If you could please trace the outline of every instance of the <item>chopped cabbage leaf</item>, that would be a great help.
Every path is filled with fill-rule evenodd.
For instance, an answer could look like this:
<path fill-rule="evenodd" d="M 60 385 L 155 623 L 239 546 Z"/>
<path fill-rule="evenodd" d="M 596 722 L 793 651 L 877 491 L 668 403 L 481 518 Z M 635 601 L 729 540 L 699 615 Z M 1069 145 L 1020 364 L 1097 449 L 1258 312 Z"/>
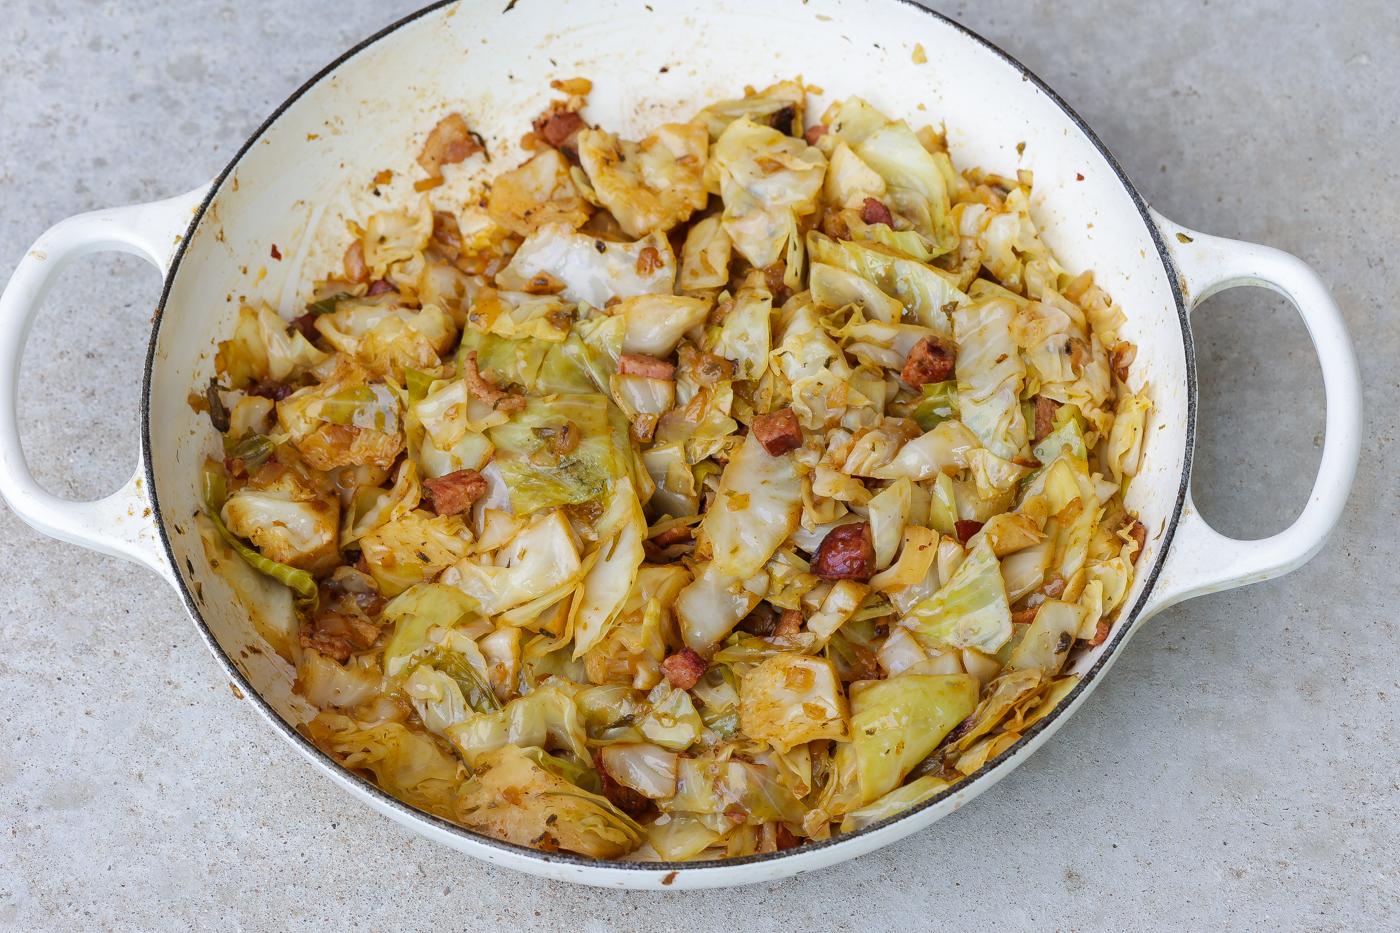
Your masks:
<path fill-rule="evenodd" d="M 529 235 L 496 279 L 499 287 L 521 292 L 535 276 L 545 272 L 564 285 L 559 297 L 576 304 L 585 303 L 600 309 L 612 298 L 624 298 L 642 294 L 671 294 L 674 285 L 676 270 L 675 258 L 667 238 L 657 231 L 631 243 L 611 242 L 551 223 Z"/>
<path fill-rule="evenodd" d="M 851 733 L 857 765 L 860 807 L 869 805 L 897 787 L 912 768 L 930 754 L 951 730 L 971 714 L 977 703 L 979 683 L 967 674 L 919 675 L 906 673 L 886 680 L 862 684 L 862 689 L 851 691 Z"/>
<path fill-rule="evenodd" d="M 933 648 L 975 648 L 987 654 L 995 654 L 1012 635 L 1012 626 L 1009 605 L 999 563 L 989 542 L 983 540 L 977 544 L 943 587 L 932 596 L 916 606 L 901 621 L 924 644 Z"/>

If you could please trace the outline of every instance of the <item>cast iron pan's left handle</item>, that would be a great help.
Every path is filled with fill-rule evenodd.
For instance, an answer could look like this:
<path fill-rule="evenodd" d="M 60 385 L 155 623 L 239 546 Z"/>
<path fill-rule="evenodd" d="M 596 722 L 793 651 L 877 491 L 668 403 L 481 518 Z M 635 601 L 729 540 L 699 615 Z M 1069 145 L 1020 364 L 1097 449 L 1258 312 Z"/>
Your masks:
<path fill-rule="evenodd" d="M 17 398 L 20 366 L 29 331 L 47 293 L 63 270 L 76 258 L 99 251 L 121 251 L 141 256 L 167 275 L 178 244 L 208 190 L 207 186 L 165 201 L 86 213 L 62 221 L 43 233 L 20 262 L 0 298 L 0 492 L 16 514 L 33 527 L 53 537 L 139 563 L 173 582 L 174 574 L 162 553 L 145 477 L 143 449 L 131 480 L 115 493 L 96 501 L 76 502 L 59 498 L 45 491 L 32 476 L 21 445 L 17 419 Z"/>

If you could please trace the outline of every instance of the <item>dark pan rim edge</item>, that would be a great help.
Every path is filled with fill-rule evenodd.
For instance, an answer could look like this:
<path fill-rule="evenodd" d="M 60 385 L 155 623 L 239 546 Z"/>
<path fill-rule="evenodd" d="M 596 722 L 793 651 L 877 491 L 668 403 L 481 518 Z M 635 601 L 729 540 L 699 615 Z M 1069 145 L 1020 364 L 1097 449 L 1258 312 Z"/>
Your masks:
<path fill-rule="evenodd" d="M 1112 154 L 1083 119 L 1041 79 L 1005 51 L 963 25 L 912 0 L 892 0 L 927 15 L 967 37 L 1001 59 L 1059 107 L 1110 166 L 1137 209 L 1156 248 L 1171 287 L 1182 333 L 1187 385 L 1186 433 L 1180 484 L 1171 517 L 1162 534 L 1157 556 L 1138 598 L 1095 663 L 1081 675 L 1078 685 L 1014 744 L 968 778 L 913 807 L 855 831 L 804 844 L 798 848 L 729 859 L 677 862 L 636 862 L 596 859 L 569 853 L 548 853 L 485 836 L 402 802 L 356 772 L 346 769 L 286 722 L 254 688 L 213 636 L 180 570 L 159 503 L 150 449 L 150 393 L 159 336 L 171 288 L 186 250 L 211 203 L 247 152 L 295 102 L 331 73 L 388 35 L 458 0 L 438 0 L 364 39 L 316 73 L 274 110 L 242 146 L 212 183 L 180 242 L 167 273 L 153 322 L 142 385 L 141 438 L 147 484 L 159 536 L 182 602 L 212 654 L 268 723 L 307 757 L 344 772 L 383 806 L 469 842 L 535 861 L 594 870 L 628 872 L 714 872 L 775 861 L 845 844 L 909 818 L 979 784 L 978 794 L 1004 776 L 999 770 L 1045 730 L 1052 730 L 1116 656 L 1148 602 L 1170 548 L 1189 492 L 1196 432 L 1197 398 L 1194 348 L 1179 276 L 1148 206 Z"/>

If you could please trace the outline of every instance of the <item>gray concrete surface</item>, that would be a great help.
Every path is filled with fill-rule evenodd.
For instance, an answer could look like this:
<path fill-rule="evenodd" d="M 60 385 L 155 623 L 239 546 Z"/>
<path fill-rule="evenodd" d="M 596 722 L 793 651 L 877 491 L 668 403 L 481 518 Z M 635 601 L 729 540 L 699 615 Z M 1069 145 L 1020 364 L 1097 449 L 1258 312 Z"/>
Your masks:
<path fill-rule="evenodd" d="M 1400 925 L 1400 734 L 1396 584 L 1400 331 L 1395 314 L 1400 248 L 1396 153 L 1400 151 L 1400 11 L 1388 1 L 1180 3 L 940 0 L 934 4 L 1026 62 L 1094 126 L 1152 204 L 1180 223 L 1289 250 L 1311 263 L 1331 285 L 1357 341 L 1366 388 L 1367 434 L 1352 502 L 1333 542 L 1307 567 L 1280 581 L 1197 600 L 1152 620 L 1078 717 L 1027 765 L 964 811 L 877 855 L 779 884 L 689 895 L 628 894 L 555 885 L 491 868 L 406 833 L 329 786 L 235 699 L 170 592 L 146 571 L 43 538 L 0 507 L 0 928 L 19 930 L 612 930 L 842 929 L 1149 930 L 1384 930 Z M 0 282 L 43 228 L 73 213 L 176 194 L 210 178 L 280 99 L 343 49 L 415 7 L 415 1 L 9 0 L 0 4 Z M 1322 380 L 1304 330 L 1292 310 L 1264 292 L 1231 292 L 1198 312 L 1203 428 L 1194 495 L 1225 533 L 1254 537 L 1283 528 L 1300 509 L 1320 459 Z M 24 363 L 23 430 L 34 470 L 54 492 L 81 498 L 115 488 L 131 469 L 140 366 L 159 279 L 139 261 L 103 255 L 69 271 L 40 320 Z"/>

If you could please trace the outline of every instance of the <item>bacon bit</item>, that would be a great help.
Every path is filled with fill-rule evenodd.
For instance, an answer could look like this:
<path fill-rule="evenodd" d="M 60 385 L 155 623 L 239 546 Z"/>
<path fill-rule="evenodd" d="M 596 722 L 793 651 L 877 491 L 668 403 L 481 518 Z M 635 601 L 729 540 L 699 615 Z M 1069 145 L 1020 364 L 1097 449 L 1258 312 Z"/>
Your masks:
<path fill-rule="evenodd" d="M 1107 619 L 1101 618 L 1097 624 L 1094 638 L 1088 642 L 1090 646 L 1097 646 L 1103 643 L 1109 635 L 1111 630 L 1111 624 Z"/>
<path fill-rule="evenodd" d="M 821 223 L 822 232 L 832 239 L 839 240 L 851 240 L 852 236 L 845 218 L 839 208 L 829 207 L 823 211 Z"/>
<path fill-rule="evenodd" d="M 1128 528 L 1129 536 L 1137 545 L 1137 550 L 1133 557 L 1134 566 L 1143 553 L 1146 544 L 1147 532 L 1146 526 L 1139 520 L 1133 519 L 1131 524 Z"/>
<path fill-rule="evenodd" d="M 1052 573 L 1046 579 L 1040 590 L 1049 598 L 1055 599 L 1064 594 L 1067 585 L 1067 581 L 1063 577 L 1056 573 Z"/>
<path fill-rule="evenodd" d="M 743 619 L 737 624 L 737 629 L 752 635 L 763 637 L 768 637 L 773 634 L 779 622 L 779 614 L 771 604 L 766 601 L 760 601 L 754 609 Z"/>
<path fill-rule="evenodd" d="M 354 565 L 354 569 L 368 576 L 371 576 L 371 569 L 366 559 L 362 553 Z"/>
<path fill-rule="evenodd" d="M 347 280 L 356 284 L 367 282 L 369 274 L 365 262 L 362 242 L 357 238 L 347 249 L 344 255 L 343 264 Z"/>
<path fill-rule="evenodd" d="M 305 625 L 299 630 L 298 637 L 302 647 L 316 650 L 324 655 L 342 663 L 356 651 L 371 648 L 380 635 L 380 627 L 367 621 L 331 610 L 326 610 L 317 615 L 312 622 Z"/>
<path fill-rule="evenodd" d="M 803 436 L 800 424 L 794 411 L 789 407 L 775 412 L 755 417 L 750 427 L 751 431 L 771 456 L 777 457 L 801 447 L 803 443 Z"/>
<path fill-rule="evenodd" d="M 802 840 L 794 835 L 787 827 L 786 824 L 780 822 L 776 824 L 775 839 L 776 849 L 780 851 L 797 847 L 802 844 Z"/>
<path fill-rule="evenodd" d="M 1012 614 L 1011 619 L 1013 625 L 1018 624 L 1031 624 L 1040 610 L 1041 606 L 1037 606 L 1017 612 Z"/>
<path fill-rule="evenodd" d="M 1076 173 L 1076 180 L 1079 181 L 1083 181 L 1084 179 L 1084 175 L 1080 173 Z"/>
<path fill-rule="evenodd" d="M 706 323 L 712 326 L 720 326 L 729 313 L 736 306 L 736 302 L 734 298 L 729 298 L 719 303 L 710 311 Z"/>
<path fill-rule="evenodd" d="M 270 255 L 272 259 L 280 261 L 282 256 L 275 243 L 271 245 Z"/>
<path fill-rule="evenodd" d="M 293 320 L 292 325 L 309 341 L 314 341 L 318 333 L 315 328 L 315 321 L 318 316 L 315 312 L 309 312 Z"/>
<path fill-rule="evenodd" d="M 817 124 L 807 129 L 804 135 L 806 142 L 810 145 L 816 145 L 818 139 L 822 136 L 828 134 L 828 126 L 821 124 Z"/>
<path fill-rule="evenodd" d="M 848 646 L 852 652 L 855 659 L 851 666 L 851 680 L 856 681 L 873 680 L 882 678 L 882 672 L 876 653 L 868 647 L 850 642 Z"/>
<path fill-rule="evenodd" d="M 636 270 L 639 277 L 647 277 L 662 268 L 665 264 L 658 250 L 652 246 L 648 246 L 641 249 L 636 262 Z"/>
<path fill-rule="evenodd" d="M 805 620 L 800 609 L 784 609 L 781 614 L 772 632 L 772 638 L 789 637 L 799 633 Z"/>
<path fill-rule="evenodd" d="M 638 375 L 648 378 L 666 381 L 674 381 L 675 375 L 675 366 L 669 363 L 651 356 L 642 354 L 621 354 L 618 363 L 618 374 L 623 375 Z"/>
<path fill-rule="evenodd" d="M 441 516 L 457 515 L 467 510 L 473 502 L 487 491 L 488 483 L 477 471 L 470 469 L 462 469 L 435 479 L 426 479 L 421 483 L 435 513 Z"/>
<path fill-rule="evenodd" d="M 574 142 L 578 133 L 587 126 L 577 112 L 565 111 L 550 116 L 537 131 L 550 145 L 556 148 L 565 148 L 567 144 Z"/>
<path fill-rule="evenodd" d="M 372 297 L 391 292 L 398 292 L 398 288 L 392 283 L 384 279 L 380 279 L 372 283 L 368 290 L 367 295 Z"/>
<path fill-rule="evenodd" d="M 246 471 L 246 466 L 242 458 L 225 457 L 223 461 L 225 469 L 230 477 L 237 480 L 245 480 L 249 477 Z"/>
<path fill-rule="evenodd" d="M 1053 421 L 1055 415 L 1060 407 L 1060 403 L 1038 394 L 1035 397 L 1035 410 L 1034 441 L 1038 443 L 1053 432 L 1054 428 Z"/>
<path fill-rule="evenodd" d="M 830 531 L 819 545 L 810 562 L 811 572 L 823 580 L 853 579 L 863 581 L 870 579 L 876 571 L 875 554 L 869 522 L 858 522 L 838 526 Z"/>
<path fill-rule="evenodd" d="M 968 540 L 982 529 L 985 523 L 969 520 L 959 520 L 955 522 L 955 532 L 959 541 L 965 545 Z"/>
<path fill-rule="evenodd" d="M 293 394 L 295 390 L 290 386 L 278 383 L 260 383 L 247 390 L 248 395 L 272 399 L 274 401 L 281 401 Z"/>
<path fill-rule="evenodd" d="M 463 370 L 462 377 L 469 391 L 478 398 L 492 405 L 496 410 L 510 412 L 522 411 L 526 406 L 526 400 L 521 396 L 513 395 L 499 389 L 484 379 L 478 371 L 476 363 L 477 355 L 475 350 L 462 357 Z"/>
<path fill-rule="evenodd" d="M 1126 383 L 1129 375 L 1129 367 L 1135 360 L 1137 349 L 1135 345 L 1127 342 L 1120 342 L 1115 346 L 1111 360 L 1111 369 L 1120 382 Z"/>
<path fill-rule="evenodd" d="M 661 671 L 673 688 L 684 690 L 691 690 L 709 667 L 705 659 L 692 649 L 688 647 L 665 658 L 661 663 Z"/>
<path fill-rule="evenodd" d="M 861 218 L 867 225 L 884 224 L 893 228 L 893 217 L 886 205 L 874 198 L 866 197 L 861 212 Z"/>
<path fill-rule="evenodd" d="M 797 128 L 796 118 L 797 114 L 795 104 L 788 104 L 770 117 L 769 126 L 789 136 L 794 136 Z"/>
<path fill-rule="evenodd" d="M 957 350 L 952 341 L 937 335 L 924 337 L 910 350 L 901 374 L 901 380 L 913 388 L 920 389 L 927 384 L 941 382 L 950 378 L 955 369 Z"/>
<path fill-rule="evenodd" d="M 433 177 L 441 177 L 441 165 L 460 163 L 472 155 L 486 150 L 478 138 L 473 136 L 466 122 L 459 113 L 453 113 L 444 118 L 431 132 L 425 141 L 423 150 L 416 161 Z"/>
<path fill-rule="evenodd" d="M 786 261 L 780 260 L 762 268 L 766 287 L 774 297 L 774 305 L 779 304 L 778 298 L 787 294 L 785 282 Z"/>
<path fill-rule="evenodd" d="M 743 824 L 747 822 L 749 814 L 743 807 L 736 803 L 727 806 L 723 815 L 735 824 Z"/>
<path fill-rule="evenodd" d="M 663 548 L 675 544 L 693 541 L 694 531 L 692 527 L 681 525 L 675 525 L 658 533 L 649 540 L 659 548 Z"/>

